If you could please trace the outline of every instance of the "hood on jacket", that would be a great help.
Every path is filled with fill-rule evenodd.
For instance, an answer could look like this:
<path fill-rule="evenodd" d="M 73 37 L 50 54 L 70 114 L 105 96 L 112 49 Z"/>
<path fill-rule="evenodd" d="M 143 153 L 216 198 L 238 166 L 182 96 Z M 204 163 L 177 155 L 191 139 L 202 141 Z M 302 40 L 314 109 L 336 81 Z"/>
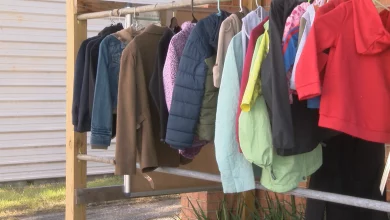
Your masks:
<path fill-rule="evenodd" d="M 364 55 L 377 54 L 389 49 L 390 47 L 390 12 L 384 9 L 379 15 L 376 8 L 372 1 L 368 0 L 355 0 L 348 3 L 353 4 L 354 31 L 357 52 Z"/>

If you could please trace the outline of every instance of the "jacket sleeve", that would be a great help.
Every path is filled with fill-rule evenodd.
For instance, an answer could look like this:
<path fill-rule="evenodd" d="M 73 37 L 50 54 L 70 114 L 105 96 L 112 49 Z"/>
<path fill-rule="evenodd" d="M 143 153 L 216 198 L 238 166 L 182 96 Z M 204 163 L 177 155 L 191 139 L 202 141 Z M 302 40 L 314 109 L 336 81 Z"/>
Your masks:
<path fill-rule="evenodd" d="M 113 112 L 112 107 L 112 102 L 110 90 L 109 76 L 109 72 L 110 56 L 108 48 L 108 37 L 100 44 L 97 74 L 95 88 L 95 92 L 93 104 L 91 124 L 91 144 L 93 149 L 106 149 L 110 145 L 112 133 L 112 116 Z"/>
<path fill-rule="evenodd" d="M 321 16 L 316 17 L 297 65 L 295 76 L 296 88 L 300 100 L 309 99 L 321 95 L 321 78 L 320 73 L 326 65 L 328 56 L 323 51 L 334 46 L 339 36 L 346 12 L 341 11 L 346 9 L 342 6 L 341 6 Z"/>
<path fill-rule="evenodd" d="M 217 105 L 215 132 L 215 148 L 216 158 L 221 175 L 221 179 L 223 186 L 224 193 L 236 193 L 251 190 L 255 188 L 254 175 L 251 163 L 246 160 L 243 154 L 238 151 L 238 143 L 236 139 L 236 125 L 235 121 L 236 111 L 238 104 L 238 98 L 240 86 L 240 80 L 239 78 L 241 69 L 237 69 L 237 62 L 242 62 L 241 51 L 234 51 L 233 40 L 230 45 L 227 52 L 218 98 Z M 238 40 L 242 42 L 241 39 L 236 39 Z M 241 60 L 236 60 L 236 58 Z"/>
<path fill-rule="evenodd" d="M 307 20 L 303 17 L 301 19 L 301 24 L 304 23 L 305 23 L 304 29 L 302 34 L 301 38 L 299 37 L 298 47 L 296 55 L 292 72 L 292 75 L 290 81 L 290 88 L 294 90 L 296 90 L 295 79 L 296 75 L 296 71 L 298 63 L 300 59 L 304 46 L 305 46 L 309 31 L 311 29 L 311 25 L 309 21 L 305 21 Z"/>
<path fill-rule="evenodd" d="M 202 101 L 204 94 L 207 67 L 204 58 L 211 56 L 213 51 L 210 48 L 208 44 L 207 39 L 198 32 L 206 25 L 199 22 L 195 28 L 191 33 L 189 38 L 185 46 L 180 62 L 175 82 L 167 128 L 166 142 L 175 148 L 180 149 L 191 147 L 193 140 L 197 123 L 198 123 Z"/>
<path fill-rule="evenodd" d="M 78 117 L 80 100 L 82 83 L 83 79 L 84 69 L 85 56 L 87 43 L 88 43 L 88 40 L 85 40 L 80 47 L 80 48 L 77 55 L 74 76 L 74 88 L 73 92 L 72 113 L 72 121 L 73 125 L 77 126 L 79 120 Z"/>
<path fill-rule="evenodd" d="M 243 96 L 241 104 L 241 110 L 246 112 L 250 111 L 252 104 L 252 97 L 255 95 L 254 92 L 255 85 L 257 81 L 260 72 L 260 68 L 262 60 L 261 57 L 263 57 L 264 52 L 264 48 L 260 46 L 265 34 L 263 34 L 258 38 L 253 56 L 249 74 L 248 80 Z"/>
<path fill-rule="evenodd" d="M 219 36 L 217 52 L 216 60 L 215 65 L 213 68 L 213 74 L 214 86 L 217 88 L 221 87 L 220 86 L 223 69 L 224 61 L 225 57 L 224 56 L 226 52 L 225 51 L 224 39 L 226 30 L 225 31 L 226 22 L 222 22 L 221 28 L 220 28 L 219 32 Z M 227 21 L 228 21 L 228 19 L 224 20 Z"/>
<path fill-rule="evenodd" d="M 137 137 L 137 88 L 135 66 L 135 57 L 131 52 L 131 42 L 125 49 L 122 54 L 119 77 L 118 92 L 117 119 L 116 153 L 116 168 L 115 172 L 117 175 L 134 174 L 136 173 Z"/>
<path fill-rule="evenodd" d="M 179 58 L 175 49 L 175 44 L 174 46 L 173 41 L 171 41 L 169 46 L 166 60 L 164 65 L 163 74 L 163 80 L 165 97 L 167 108 L 169 113 L 170 110 L 172 99 L 174 83 L 175 76 L 179 63 Z"/>

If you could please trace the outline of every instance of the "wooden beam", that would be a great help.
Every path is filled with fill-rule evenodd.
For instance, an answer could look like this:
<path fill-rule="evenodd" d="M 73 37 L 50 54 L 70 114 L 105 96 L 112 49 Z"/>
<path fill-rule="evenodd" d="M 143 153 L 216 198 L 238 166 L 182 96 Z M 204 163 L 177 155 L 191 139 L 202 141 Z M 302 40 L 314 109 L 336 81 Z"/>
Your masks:
<path fill-rule="evenodd" d="M 245 6 L 251 11 L 255 9 L 256 9 L 257 5 L 256 7 L 256 0 L 243 0 L 243 5 Z M 259 4 L 260 4 L 260 0 L 259 0 Z"/>
<path fill-rule="evenodd" d="M 86 162 L 77 160 L 77 155 L 80 153 L 86 154 L 87 149 L 86 134 L 79 133 L 74 131 L 74 127 L 72 123 L 72 112 L 73 90 L 75 61 L 80 46 L 83 40 L 87 38 L 87 21 L 77 21 L 75 0 L 67 0 L 66 3 L 67 51 L 66 83 L 66 207 L 65 220 L 86 220 L 86 209 L 85 205 L 77 205 L 75 199 L 76 189 L 86 187 Z"/>
<path fill-rule="evenodd" d="M 77 14 L 89 13 L 93 12 L 97 12 L 101 11 L 118 9 L 126 7 L 126 4 L 122 2 L 107 1 L 97 0 L 77 0 Z"/>
<path fill-rule="evenodd" d="M 77 204 L 82 204 L 99 203 L 109 201 L 121 200 L 125 199 L 134 198 L 154 196 L 169 195 L 175 194 L 195 192 L 208 191 L 218 191 L 223 190 L 221 186 L 200 187 L 190 188 L 181 188 L 161 190 L 141 192 L 137 192 L 133 193 L 132 192 L 130 196 L 126 196 L 123 192 L 123 185 L 119 186 L 102 187 L 92 188 L 78 189 L 76 195 L 76 200 Z"/>

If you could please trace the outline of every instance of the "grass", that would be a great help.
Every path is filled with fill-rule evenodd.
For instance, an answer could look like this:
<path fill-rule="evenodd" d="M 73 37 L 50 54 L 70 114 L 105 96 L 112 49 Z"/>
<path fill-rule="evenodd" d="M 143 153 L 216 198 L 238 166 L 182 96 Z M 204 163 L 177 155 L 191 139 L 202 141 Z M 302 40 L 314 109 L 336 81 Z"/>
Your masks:
<path fill-rule="evenodd" d="M 6 218 L 11 219 L 16 216 L 31 215 L 38 213 L 43 213 L 59 211 L 63 211 L 65 208 L 65 183 L 56 183 L 54 184 L 48 184 L 32 185 L 20 187 L 5 186 L 0 188 L 0 219 Z M 87 183 L 87 187 L 96 187 L 118 185 L 122 184 L 123 182 L 121 177 L 113 176 L 115 177 L 100 178 Z"/>

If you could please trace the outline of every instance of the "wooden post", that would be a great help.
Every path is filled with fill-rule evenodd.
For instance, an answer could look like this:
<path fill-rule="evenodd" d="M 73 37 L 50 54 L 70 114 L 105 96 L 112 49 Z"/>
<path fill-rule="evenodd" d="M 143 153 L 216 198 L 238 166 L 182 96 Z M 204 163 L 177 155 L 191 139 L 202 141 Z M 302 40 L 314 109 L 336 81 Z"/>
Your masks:
<path fill-rule="evenodd" d="M 87 149 L 86 134 L 79 133 L 74 131 L 74 127 L 72 124 L 72 111 L 73 89 L 74 74 L 75 62 L 79 47 L 82 42 L 87 36 L 87 21 L 77 21 L 77 4 L 75 0 L 66 0 L 67 42 L 66 91 L 66 207 L 65 220 L 86 220 L 86 209 L 85 205 L 76 205 L 75 194 L 76 196 L 76 189 L 85 188 L 86 186 L 86 161 L 81 161 L 77 159 L 77 155 L 80 153 L 86 154 Z"/>

